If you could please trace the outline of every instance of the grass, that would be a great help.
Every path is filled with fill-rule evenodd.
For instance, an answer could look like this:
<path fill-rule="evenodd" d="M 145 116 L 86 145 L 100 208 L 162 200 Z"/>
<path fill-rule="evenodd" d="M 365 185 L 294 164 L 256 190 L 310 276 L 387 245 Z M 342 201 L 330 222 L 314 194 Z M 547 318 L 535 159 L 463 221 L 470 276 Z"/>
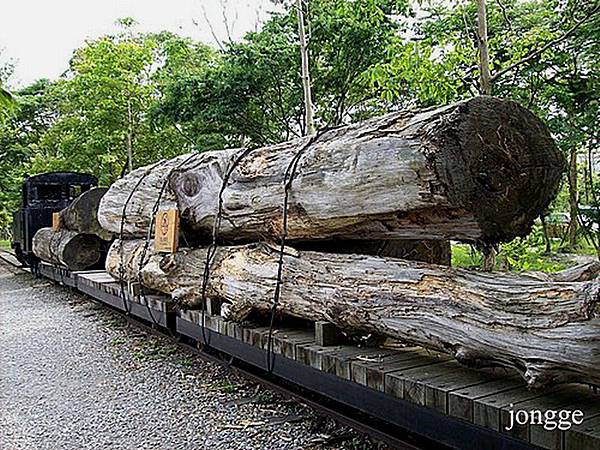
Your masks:
<path fill-rule="evenodd" d="M 9 240 L 0 240 L 0 248 L 8 250 L 12 249 L 11 248 L 11 244 Z"/>
<path fill-rule="evenodd" d="M 532 247 L 520 246 L 515 250 L 515 246 L 511 246 L 507 248 L 503 247 L 497 256 L 497 269 L 516 272 L 527 271 L 555 272 L 568 268 L 570 259 L 565 255 L 558 252 L 553 252 L 545 255 L 543 247 L 533 246 Z M 473 269 L 480 268 L 482 264 L 482 253 L 466 244 L 452 244 L 452 266 Z"/>

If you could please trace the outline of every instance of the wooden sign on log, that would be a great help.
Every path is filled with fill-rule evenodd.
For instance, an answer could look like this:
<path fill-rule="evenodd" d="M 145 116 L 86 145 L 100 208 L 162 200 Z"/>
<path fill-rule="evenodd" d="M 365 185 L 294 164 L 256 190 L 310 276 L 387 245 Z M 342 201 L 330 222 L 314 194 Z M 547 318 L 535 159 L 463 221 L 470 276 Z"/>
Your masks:
<path fill-rule="evenodd" d="M 61 228 L 60 223 L 60 214 L 59 212 L 56 212 L 52 213 L 52 230 L 56 232 L 58 232 L 60 229 Z"/>
<path fill-rule="evenodd" d="M 167 210 L 162 210 L 157 213 L 155 225 L 155 251 L 161 252 L 176 253 L 178 246 L 179 224 L 179 213 L 178 209 L 169 209 Z"/>

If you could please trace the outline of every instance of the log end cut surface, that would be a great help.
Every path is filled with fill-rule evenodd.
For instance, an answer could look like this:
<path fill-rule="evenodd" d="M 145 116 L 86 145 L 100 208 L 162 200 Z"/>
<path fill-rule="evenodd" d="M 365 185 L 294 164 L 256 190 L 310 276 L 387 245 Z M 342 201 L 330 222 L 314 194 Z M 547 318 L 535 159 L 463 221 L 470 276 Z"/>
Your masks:
<path fill-rule="evenodd" d="M 98 236 L 91 234 L 82 234 L 72 231 L 62 229 L 56 232 L 51 228 L 41 228 L 35 235 L 33 239 L 33 248 L 34 254 L 42 260 L 54 264 L 59 264 L 73 271 L 84 270 L 96 265 L 101 260 L 103 242 Z"/>
<path fill-rule="evenodd" d="M 541 120 L 515 102 L 484 96 L 460 103 L 453 113 L 437 123 L 430 132 L 430 158 L 452 204 L 459 205 L 474 213 L 482 230 L 483 240 L 491 243 L 509 240 L 529 233 L 534 220 L 555 197 L 564 165 L 564 160 L 546 127 Z"/>

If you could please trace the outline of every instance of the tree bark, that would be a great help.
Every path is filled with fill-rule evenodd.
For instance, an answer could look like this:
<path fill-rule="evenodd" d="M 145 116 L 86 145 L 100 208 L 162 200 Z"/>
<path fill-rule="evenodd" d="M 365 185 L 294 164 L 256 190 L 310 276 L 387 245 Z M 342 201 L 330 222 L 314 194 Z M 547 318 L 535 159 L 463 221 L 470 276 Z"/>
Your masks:
<path fill-rule="evenodd" d="M 94 234 L 105 240 L 111 240 L 113 234 L 103 229 L 98 221 L 97 215 L 100 201 L 109 188 L 93 188 L 83 193 L 79 196 L 66 208 L 60 211 L 60 227 L 68 230 L 86 234 Z"/>
<path fill-rule="evenodd" d="M 479 57 L 480 61 L 479 67 L 480 73 L 480 93 L 486 95 L 491 95 L 492 89 L 489 62 L 488 35 L 487 28 L 487 23 L 486 0 L 477 0 L 478 24 L 478 28 L 477 32 L 478 40 Z"/>
<path fill-rule="evenodd" d="M 128 99 L 127 106 L 127 124 L 128 128 L 126 140 L 127 162 L 128 172 L 131 172 L 133 169 L 133 124 L 131 104 L 131 99 Z"/>
<path fill-rule="evenodd" d="M 575 147 L 570 150 L 569 167 L 568 176 L 569 198 L 570 219 L 568 231 L 569 248 L 574 249 L 577 244 L 577 233 L 579 226 L 578 213 L 579 215 L 578 200 L 578 181 L 577 158 L 577 151 Z"/>
<path fill-rule="evenodd" d="M 222 218 L 219 235 L 226 241 L 247 242 L 269 237 L 278 239 L 282 231 L 282 208 L 286 175 L 295 156 L 300 153 L 295 177 L 290 187 L 288 211 L 288 240 L 363 239 L 381 240 L 396 239 L 453 239 L 482 243 L 495 243 L 528 234 L 534 220 L 546 207 L 555 195 L 563 167 L 563 158 L 542 122 L 514 102 L 490 97 L 480 97 L 444 107 L 415 112 L 397 112 L 365 122 L 327 131 L 313 139 L 306 138 L 252 150 L 238 149 L 187 155 L 150 167 L 139 169 L 114 183 L 100 203 L 99 218 L 102 227 L 119 234 L 125 204 L 124 233 L 131 237 L 145 237 L 153 206 L 158 200 L 160 208 L 179 206 L 183 227 L 191 229 L 196 236 L 209 240 L 219 205 L 219 196 L 225 175 L 231 171 L 227 186 L 222 195 Z M 166 180 L 169 185 L 159 202 L 159 190 Z"/>
<path fill-rule="evenodd" d="M 540 221 L 541 221 L 543 237 L 545 246 L 545 250 L 544 253 L 549 255 L 552 251 L 552 247 L 550 238 L 548 233 L 548 229 L 546 219 L 546 213 L 542 213 L 540 216 Z"/>
<path fill-rule="evenodd" d="M 36 256 L 44 261 L 63 266 L 72 271 L 85 270 L 99 263 L 102 255 L 102 248 L 103 244 L 101 239 L 95 235 L 91 234 L 84 234 L 68 230 L 53 231 L 52 228 L 42 228 L 34 235 L 33 242 L 33 251 Z"/>
<path fill-rule="evenodd" d="M 532 389 L 564 381 L 600 383 L 600 308 L 600 284 L 596 282 L 578 283 L 559 283 L 540 281 L 530 277 L 504 273 L 480 273 L 389 258 L 359 255 L 342 255 L 299 251 L 287 247 L 284 259 L 283 285 L 277 309 L 279 313 L 311 320 L 327 320 L 346 330 L 361 331 L 390 337 L 448 353 L 464 364 L 475 367 L 498 365 L 517 369 Z M 220 247 L 212 261 L 207 293 L 209 297 L 227 302 L 222 308 L 227 318 L 240 322 L 253 310 L 270 311 L 276 281 L 279 255 L 275 245 L 253 244 L 245 246 Z M 169 294 L 185 308 L 199 308 L 206 253 L 205 249 L 183 249 L 172 255 L 147 254 L 140 275 L 143 286 Z M 137 279 L 143 245 L 141 240 L 123 242 L 125 278 Z M 114 243 L 106 261 L 108 272 L 115 277 L 119 276 L 119 243 Z"/>
<path fill-rule="evenodd" d="M 305 22 L 303 6 L 303 0 L 296 0 L 296 6 L 298 25 L 298 29 L 301 58 L 301 69 L 302 79 L 304 98 L 306 135 L 314 135 L 315 131 L 312 98 L 312 89 L 311 82 L 309 61 L 308 44 L 305 29 Z"/>

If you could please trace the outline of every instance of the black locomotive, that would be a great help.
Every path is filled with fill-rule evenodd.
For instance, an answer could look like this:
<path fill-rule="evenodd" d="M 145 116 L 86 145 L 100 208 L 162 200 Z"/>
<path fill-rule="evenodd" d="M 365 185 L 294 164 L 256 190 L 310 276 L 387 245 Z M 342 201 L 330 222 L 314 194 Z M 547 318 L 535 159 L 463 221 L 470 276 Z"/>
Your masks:
<path fill-rule="evenodd" d="M 22 263 L 30 266 L 35 263 L 36 258 L 32 251 L 32 238 L 40 228 L 52 226 L 52 214 L 66 208 L 77 196 L 98 184 L 97 178 L 93 175 L 70 172 L 53 172 L 27 177 L 22 186 L 22 201 L 21 208 L 14 213 L 13 220 L 13 236 L 12 247 L 17 257 Z"/>

